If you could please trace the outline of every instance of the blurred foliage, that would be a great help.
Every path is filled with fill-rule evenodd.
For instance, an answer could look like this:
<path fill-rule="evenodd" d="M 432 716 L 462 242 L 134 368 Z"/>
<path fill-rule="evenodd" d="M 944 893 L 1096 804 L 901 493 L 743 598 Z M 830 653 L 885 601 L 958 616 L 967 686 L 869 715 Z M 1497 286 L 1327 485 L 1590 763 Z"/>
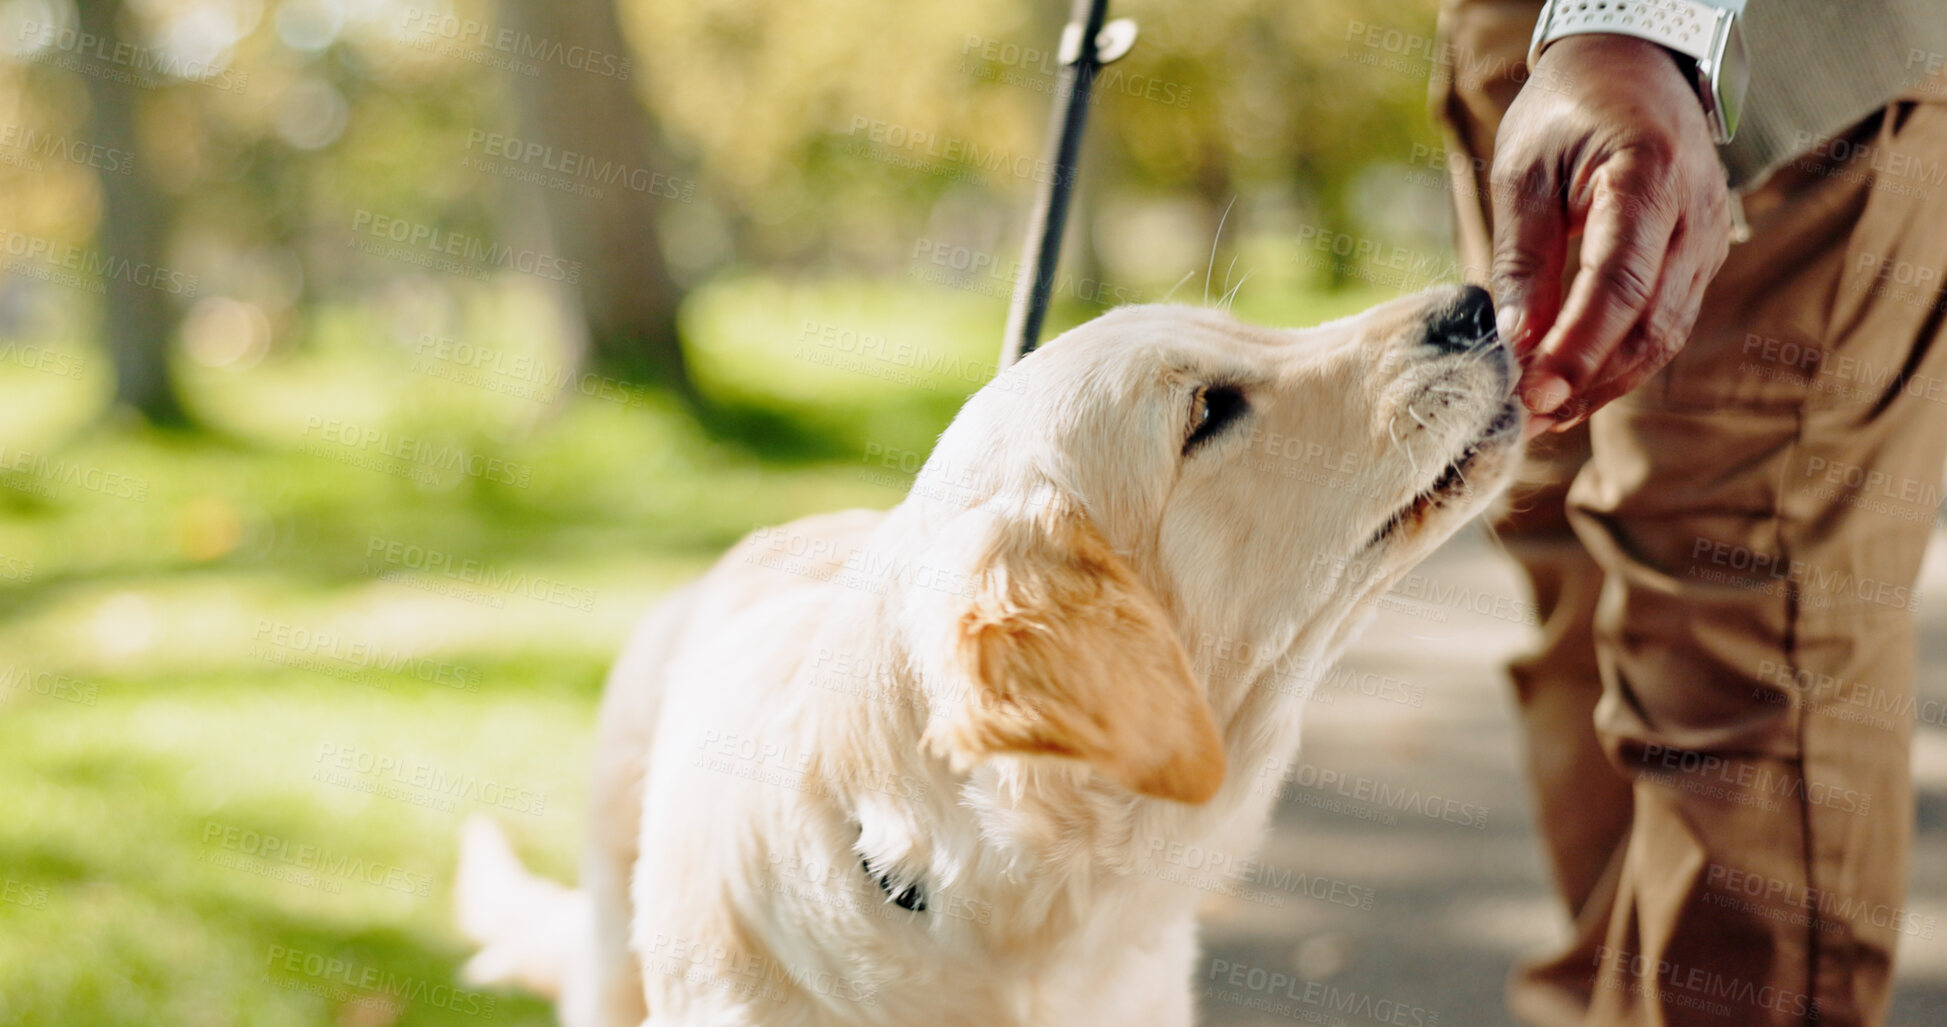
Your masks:
<path fill-rule="evenodd" d="M 195 283 L 177 296 L 193 332 L 197 304 L 215 299 L 247 304 L 256 348 L 282 353 L 307 345 L 305 305 L 427 287 L 455 296 L 504 287 L 509 275 L 442 274 L 359 252 L 377 216 L 494 243 L 520 238 L 539 187 L 507 175 L 541 170 L 556 154 L 507 162 L 496 154 L 549 141 L 519 138 L 507 100 L 529 74 L 586 74 L 559 58 L 509 70 L 489 3 L 388 0 L 131 0 L 129 36 L 150 41 L 132 60 L 86 52 L 67 32 L 76 21 L 68 0 L 0 2 L 0 124 L 15 135 L 0 142 L 0 232 L 84 247 L 99 222 L 98 167 L 32 152 L 34 141 L 88 145 L 83 75 L 137 75 L 143 148 L 110 158 L 155 178 L 171 201 L 168 265 Z M 620 58 L 666 144 L 651 169 L 674 186 L 660 240 L 675 271 L 691 285 L 737 266 L 798 273 L 907 274 L 920 240 L 973 249 L 1011 271 L 1051 104 L 1059 4 L 972 0 L 943 13 L 925 5 L 624 1 L 623 20 L 635 51 Z M 1156 295 L 1205 262 L 1221 213 L 1236 199 L 1231 232 L 1290 234 L 1299 223 L 1438 250 L 1446 235 L 1440 177 L 1425 166 L 1438 141 L 1425 116 L 1430 2 L 1220 0 L 1189 6 L 1144 1 L 1115 7 L 1142 27 L 1135 51 L 1104 71 L 1094 104 L 1076 265 L 1117 283 L 1116 298 Z M 0 279 L 0 297 L 39 290 L 11 275 Z M 34 258 L 6 251 L 16 269 L 44 276 Z M 1394 30 L 1380 45 L 1364 36 L 1370 25 Z"/>

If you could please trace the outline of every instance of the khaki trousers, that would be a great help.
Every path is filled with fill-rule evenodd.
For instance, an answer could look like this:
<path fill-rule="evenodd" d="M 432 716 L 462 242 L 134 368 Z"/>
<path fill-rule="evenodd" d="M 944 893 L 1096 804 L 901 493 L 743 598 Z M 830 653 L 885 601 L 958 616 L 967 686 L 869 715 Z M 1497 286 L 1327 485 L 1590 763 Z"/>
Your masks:
<path fill-rule="evenodd" d="M 1544 627 L 1541 644 L 1511 667 L 1526 737 L 1528 769 L 1555 884 L 1573 920 L 1573 939 L 1563 950 L 1518 968 L 1509 993 L 1514 1015 L 1530 1025 L 1864 1025 L 1884 1020 L 1900 936 L 1933 932 L 1903 908 L 1912 820 L 1908 756 L 1914 718 L 1915 610 L 1916 576 L 1939 502 L 1947 441 L 1947 291 L 1947 104 L 1903 99 L 1775 174 L 1743 199 L 1751 237 L 1731 250 L 1684 352 L 1640 390 L 1600 411 L 1583 430 L 1540 438 L 1498 532 L 1528 572 Z M 1465 265 L 1484 274 L 1490 255 L 1486 175 L 1498 122 L 1526 74 L 1521 62 L 1538 5 L 1527 0 L 1444 0 L 1441 27 L 1451 60 L 1436 79 L 1433 102 L 1447 130 Z"/>

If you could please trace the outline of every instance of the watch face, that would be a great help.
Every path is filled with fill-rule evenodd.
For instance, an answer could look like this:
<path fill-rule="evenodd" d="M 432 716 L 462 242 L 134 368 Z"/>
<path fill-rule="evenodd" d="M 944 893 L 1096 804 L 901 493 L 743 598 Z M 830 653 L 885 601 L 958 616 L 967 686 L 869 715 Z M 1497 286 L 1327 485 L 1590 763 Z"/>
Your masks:
<path fill-rule="evenodd" d="M 1747 91 L 1749 76 L 1749 67 L 1738 18 L 1732 17 L 1725 44 L 1711 75 L 1713 90 L 1719 108 L 1726 142 L 1735 133 Z"/>

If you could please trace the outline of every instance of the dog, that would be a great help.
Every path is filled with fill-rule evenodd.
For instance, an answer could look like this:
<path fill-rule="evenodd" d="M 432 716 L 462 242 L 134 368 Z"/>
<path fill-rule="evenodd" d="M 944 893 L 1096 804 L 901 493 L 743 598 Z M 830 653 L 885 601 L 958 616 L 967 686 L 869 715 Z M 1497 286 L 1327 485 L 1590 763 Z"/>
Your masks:
<path fill-rule="evenodd" d="M 1296 752 L 1304 696 L 1369 618 L 1377 596 L 1496 497 L 1517 465 L 1525 414 L 1513 397 L 1517 361 L 1495 332 L 1492 302 L 1479 287 L 1441 287 L 1303 331 L 1253 327 L 1217 310 L 1169 306 L 1122 307 L 1071 330 L 1002 372 L 967 401 L 896 508 L 815 516 L 750 535 L 701 579 L 666 598 L 638 627 L 609 678 L 601 707 L 582 884 L 575 891 L 528 875 L 490 822 L 465 826 L 455 898 L 462 929 L 484 947 L 466 968 L 472 981 L 513 981 L 555 998 L 567 1027 L 1182 1025 L 1192 1022 L 1197 890 L 1160 866 L 1171 844 L 1244 854 L 1255 847 L 1275 796 L 1229 768 L 1258 767 Z"/>

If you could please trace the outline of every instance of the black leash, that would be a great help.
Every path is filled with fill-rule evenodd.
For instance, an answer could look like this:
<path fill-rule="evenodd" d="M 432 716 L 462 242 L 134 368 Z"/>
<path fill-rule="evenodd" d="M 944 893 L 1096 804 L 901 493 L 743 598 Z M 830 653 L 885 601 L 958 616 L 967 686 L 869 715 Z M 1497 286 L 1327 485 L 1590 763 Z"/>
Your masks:
<path fill-rule="evenodd" d="M 1097 71 L 1127 53 L 1135 41 L 1135 24 L 1125 19 L 1105 25 L 1107 0 L 1076 0 L 1060 44 L 1056 97 L 1067 97 L 1066 105 L 1057 105 L 1051 124 L 1048 148 L 1054 155 L 1052 176 L 1043 181 L 1024 246 L 1022 269 L 1032 267 L 1034 273 L 1017 277 L 1009 311 L 1000 366 L 1004 368 L 1036 348 L 1051 293 L 1092 85 Z M 926 891 L 916 882 L 896 891 L 890 874 L 880 873 L 862 856 L 859 865 L 897 907 L 921 914 L 928 909 Z"/>
<path fill-rule="evenodd" d="M 1037 347 L 1053 284 L 1093 82 L 1100 67 L 1121 57 L 1134 43 L 1136 26 L 1125 18 L 1105 26 L 1107 0 L 1076 0 L 1061 42 L 1056 95 L 1058 103 L 1051 122 L 1048 149 L 1053 155 L 1051 176 L 1043 181 L 1024 246 L 1021 268 L 1033 273 L 1018 275 L 1011 301 L 1000 364 L 1004 368 Z"/>

